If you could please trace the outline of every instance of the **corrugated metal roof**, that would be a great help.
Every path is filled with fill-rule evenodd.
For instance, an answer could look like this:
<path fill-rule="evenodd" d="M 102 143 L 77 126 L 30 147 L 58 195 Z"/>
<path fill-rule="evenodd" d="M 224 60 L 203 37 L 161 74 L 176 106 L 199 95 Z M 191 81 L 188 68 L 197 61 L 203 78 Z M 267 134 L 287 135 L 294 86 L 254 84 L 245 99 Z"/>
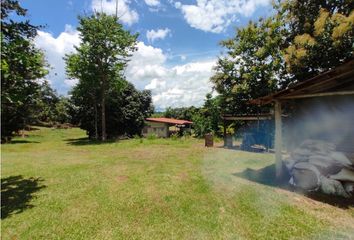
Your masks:
<path fill-rule="evenodd" d="M 225 120 L 246 120 L 244 121 L 251 120 L 264 120 L 271 119 L 273 115 L 274 114 L 268 113 L 261 113 L 257 114 L 243 114 L 231 115 L 227 114 L 220 116 Z"/>
<path fill-rule="evenodd" d="M 170 118 L 146 118 L 146 121 L 156 122 L 165 123 L 174 124 L 183 125 L 188 124 L 192 124 L 193 122 L 186 120 L 181 120 Z"/>

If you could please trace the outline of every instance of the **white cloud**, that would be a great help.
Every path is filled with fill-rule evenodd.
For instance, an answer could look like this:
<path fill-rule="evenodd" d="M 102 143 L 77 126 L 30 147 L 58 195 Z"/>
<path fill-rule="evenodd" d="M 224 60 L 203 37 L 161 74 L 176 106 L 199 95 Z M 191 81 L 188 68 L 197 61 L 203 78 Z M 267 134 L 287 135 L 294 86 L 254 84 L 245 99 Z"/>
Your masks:
<path fill-rule="evenodd" d="M 138 13 L 134 10 L 131 9 L 129 5 L 130 4 L 130 0 L 118 0 L 118 16 L 121 20 L 122 22 L 128 24 L 126 25 L 131 25 L 134 23 L 138 22 L 139 17 Z M 91 6 L 94 11 L 100 12 L 102 11 L 108 14 L 116 14 L 116 0 L 92 0 L 92 4 Z"/>
<path fill-rule="evenodd" d="M 145 86 L 145 89 L 150 90 L 156 89 L 160 87 L 165 87 L 166 83 L 166 81 L 159 81 L 159 79 L 155 78 L 154 79 L 153 78 L 149 84 Z"/>
<path fill-rule="evenodd" d="M 160 1 L 158 0 L 145 0 L 145 2 L 148 6 L 152 7 L 156 7 L 156 6 L 160 5 Z"/>
<path fill-rule="evenodd" d="M 177 9 L 180 9 L 182 5 L 181 2 L 175 2 L 174 4 Z"/>
<path fill-rule="evenodd" d="M 160 48 L 155 48 L 151 46 L 147 46 L 142 42 L 138 42 L 138 50 L 134 53 L 126 71 L 127 80 L 131 82 L 141 89 L 148 89 L 152 91 L 154 105 L 159 109 L 168 107 L 169 106 L 177 107 L 194 105 L 195 106 L 199 106 L 203 104 L 206 93 L 210 92 L 212 86 L 209 80 L 212 74 L 212 69 L 216 62 L 216 59 L 197 61 L 187 63 L 182 65 L 178 65 L 171 67 L 167 67 L 166 64 L 167 57 Z"/>
<path fill-rule="evenodd" d="M 148 10 L 151 12 L 155 13 L 163 11 L 166 11 L 166 6 L 160 1 L 162 0 L 144 0 L 146 5 L 148 6 Z"/>
<path fill-rule="evenodd" d="M 178 9 L 180 9 L 183 14 L 185 19 L 190 26 L 194 28 L 209 32 L 219 33 L 225 30 L 231 23 L 237 19 L 237 15 L 249 16 L 253 14 L 257 7 L 265 6 L 269 4 L 271 0 L 197 0 L 196 5 L 192 5 L 188 4 L 183 5 L 181 2 L 175 2 L 174 6 Z"/>
<path fill-rule="evenodd" d="M 78 83 L 78 79 L 65 79 L 64 82 L 65 84 L 72 88 L 73 87 Z"/>
<path fill-rule="evenodd" d="M 147 31 L 146 36 L 149 42 L 153 42 L 158 39 L 163 39 L 167 37 L 169 35 L 171 35 L 171 30 L 168 28 L 164 28 L 166 29 L 161 29 L 153 30 L 155 29 L 149 30 Z"/>
<path fill-rule="evenodd" d="M 67 54 L 74 51 L 74 46 L 80 45 L 79 33 L 75 30 L 69 25 L 65 25 L 65 31 L 55 38 L 51 33 L 40 31 L 38 31 L 38 35 L 35 39 L 35 43 L 37 47 L 41 48 L 45 53 L 46 58 L 48 62 L 52 68 L 49 75 L 48 74 L 48 79 L 51 83 L 54 88 L 57 89 L 60 94 L 66 94 L 70 87 L 76 84 L 76 82 L 72 80 L 67 80 L 65 74 L 65 63 L 63 57 Z"/>
<path fill-rule="evenodd" d="M 170 106 L 177 107 L 194 105 L 198 106 L 202 105 L 206 94 L 211 91 L 211 84 L 209 80 L 212 74 L 212 66 L 216 63 L 216 59 L 209 59 L 191 62 L 184 64 L 172 66 L 167 66 L 168 56 L 161 49 L 147 45 L 142 42 L 138 42 L 137 47 L 138 50 L 132 56 L 125 73 L 127 80 L 133 83 L 139 89 L 148 89 L 152 91 L 153 101 L 154 105 L 159 109 Z M 47 60 L 53 68 L 48 78 L 51 82 L 52 86 L 61 94 L 66 94 L 69 89 L 77 83 L 77 80 L 72 80 L 66 79 L 65 72 L 65 64 L 63 57 L 68 53 L 74 51 L 74 45 L 79 45 L 80 41 L 78 32 L 69 25 L 67 25 L 65 31 L 61 33 L 58 37 L 54 37 L 51 33 L 38 31 L 38 35 L 35 40 L 36 45 L 44 50 Z"/>

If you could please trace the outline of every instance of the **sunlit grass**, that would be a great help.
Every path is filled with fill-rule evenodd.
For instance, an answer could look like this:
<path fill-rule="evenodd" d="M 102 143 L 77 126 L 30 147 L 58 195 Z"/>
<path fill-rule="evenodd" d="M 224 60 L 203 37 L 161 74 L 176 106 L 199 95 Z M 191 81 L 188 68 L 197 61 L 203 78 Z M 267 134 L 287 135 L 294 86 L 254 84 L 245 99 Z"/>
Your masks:
<path fill-rule="evenodd" d="M 8 217 L 2 219 L 2 239 L 285 239 L 294 238 L 303 239 L 350 238 L 352 231 L 350 222 L 354 222 L 353 209 L 344 210 L 307 199 L 296 194 L 251 181 L 243 177 L 242 173 L 248 168 L 255 170 L 270 166 L 273 162 L 273 155 L 249 153 L 218 148 L 204 148 L 203 141 L 190 138 L 176 139 L 134 139 L 103 143 L 86 141 L 84 132 L 78 129 L 58 130 L 42 128 L 30 132 L 28 138 L 16 138 L 13 144 L 2 145 L 2 180 L 11 176 L 20 176 L 24 179 L 39 179 L 38 184 L 41 188 L 32 192 L 27 207 L 23 207 L 22 212 L 10 212 Z"/>

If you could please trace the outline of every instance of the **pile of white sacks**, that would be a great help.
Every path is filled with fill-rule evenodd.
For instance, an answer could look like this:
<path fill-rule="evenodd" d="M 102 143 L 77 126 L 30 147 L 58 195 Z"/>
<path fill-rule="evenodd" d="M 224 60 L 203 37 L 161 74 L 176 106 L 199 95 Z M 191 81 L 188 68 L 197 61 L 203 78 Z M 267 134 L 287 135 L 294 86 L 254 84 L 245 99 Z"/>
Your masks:
<path fill-rule="evenodd" d="M 322 191 L 323 193 L 340 196 L 348 198 L 354 194 L 354 163 L 341 152 L 336 151 L 336 145 L 324 141 L 308 139 L 301 143 L 301 145 L 291 153 L 289 157 L 285 160 L 285 164 L 291 176 L 290 184 L 308 191 Z"/>

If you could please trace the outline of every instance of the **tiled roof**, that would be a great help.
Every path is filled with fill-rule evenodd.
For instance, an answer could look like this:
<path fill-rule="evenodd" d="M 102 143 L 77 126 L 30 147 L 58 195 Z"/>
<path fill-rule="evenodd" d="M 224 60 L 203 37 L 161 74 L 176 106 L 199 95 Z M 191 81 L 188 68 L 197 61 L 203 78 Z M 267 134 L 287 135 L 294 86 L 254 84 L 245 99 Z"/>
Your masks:
<path fill-rule="evenodd" d="M 165 123 L 174 124 L 183 125 L 188 124 L 192 124 L 193 122 L 186 120 L 181 120 L 170 118 L 146 118 L 146 121 L 155 122 Z"/>

